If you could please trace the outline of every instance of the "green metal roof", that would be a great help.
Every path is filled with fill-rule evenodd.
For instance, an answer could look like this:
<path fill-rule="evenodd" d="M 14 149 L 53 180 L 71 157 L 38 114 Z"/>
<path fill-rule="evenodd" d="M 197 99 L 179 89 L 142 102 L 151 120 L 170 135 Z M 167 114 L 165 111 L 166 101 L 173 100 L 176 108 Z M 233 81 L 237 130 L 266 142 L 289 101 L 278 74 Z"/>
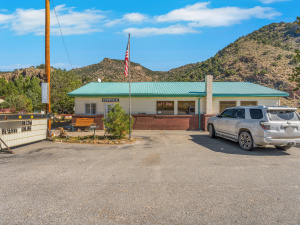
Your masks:
<path fill-rule="evenodd" d="M 131 85 L 131 96 L 138 97 L 198 97 L 205 96 L 205 82 L 133 82 Z M 213 82 L 213 97 L 228 97 L 230 96 L 235 97 L 240 96 L 263 97 L 289 96 L 288 93 L 269 88 L 259 85 L 247 82 Z M 79 97 L 125 97 L 129 95 L 129 86 L 128 82 L 93 82 L 69 93 L 68 96 Z"/>

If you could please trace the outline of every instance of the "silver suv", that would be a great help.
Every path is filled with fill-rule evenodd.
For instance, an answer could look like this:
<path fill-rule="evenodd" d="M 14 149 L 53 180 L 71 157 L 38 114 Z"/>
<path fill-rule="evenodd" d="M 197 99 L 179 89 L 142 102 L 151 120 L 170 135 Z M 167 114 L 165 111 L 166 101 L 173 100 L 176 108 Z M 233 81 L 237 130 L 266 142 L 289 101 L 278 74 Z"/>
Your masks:
<path fill-rule="evenodd" d="M 217 136 L 232 140 L 239 143 L 240 147 L 245 150 L 250 150 L 254 147 L 269 145 L 274 145 L 277 149 L 286 150 L 293 146 L 300 145 L 300 118 L 296 108 L 282 107 L 248 106 L 250 107 L 241 107 L 227 108 L 220 114 L 215 117 L 208 118 L 208 128 L 210 137 L 213 138 Z"/>

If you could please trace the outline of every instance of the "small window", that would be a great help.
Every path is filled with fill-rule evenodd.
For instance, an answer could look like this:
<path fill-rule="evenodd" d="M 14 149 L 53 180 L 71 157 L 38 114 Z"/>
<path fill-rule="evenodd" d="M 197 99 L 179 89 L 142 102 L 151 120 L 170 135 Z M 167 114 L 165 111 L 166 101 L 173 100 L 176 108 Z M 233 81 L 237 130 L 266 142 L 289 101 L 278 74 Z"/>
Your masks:
<path fill-rule="evenodd" d="M 85 114 L 92 114 L 89 112 L 91 112 L 90 108 L 90 104 L 85 104 Z"/>
<path fill-rule="evenodd" d="M 227 109 L 229 110 L 225 110 L 221 115 L 222 117 L 227 118 L 233 118 L 233 115 L 235 111 L 234 109 Z"/>
<path fill-rule="evenodd" d="M 89 104 L 85 104 L 85 110 L 86 114 L 91 115 L 91 114 L 94 115 L 96 114 L 96 103 L 87 103 Z"/>
<path fill-rule="evenodd" d="M 185 114 L 195 115 L 195 101 L 178 101 L 178 115 L 187 115 Z"/>
<path fill-rule="evenodd" d="M 256 101 L 241 101 L 241 106 L 257 106 L 258 104 L 258 102 Z"/>
<path fill-rule="evenodd" d="M 233 114 L 233 118 L 241 119 L 245 119 L 245 109 L 235 109 Z"/>
<path fill-rule="evenodd" d="M 263 114 L 261 109 L 250 109 L 250 113 L 251 119 L 262 119 L 263 118 Z"/>
<path fill-rule="evenodd" d="M 157 104 L 157 114 L 162 115 L 174 115 L 174 101 L 158 101 Z"/>
<path fill-rule="evenodd" d="M 221 112 L 227 108 L 236 107 L 236 101 L 220 101 L 220 108 L 219 106 L 220 112 Z"/>

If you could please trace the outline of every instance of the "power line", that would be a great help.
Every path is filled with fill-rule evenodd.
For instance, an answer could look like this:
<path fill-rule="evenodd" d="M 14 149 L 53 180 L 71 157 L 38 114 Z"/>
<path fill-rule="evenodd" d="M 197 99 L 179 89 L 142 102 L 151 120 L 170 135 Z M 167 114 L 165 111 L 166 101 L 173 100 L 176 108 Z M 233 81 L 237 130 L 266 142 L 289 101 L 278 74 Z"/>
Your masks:
<path fill-rule="evenodd" d="M 52 0 L 53 9 L 55 13 L 57 20 L 58 24 L 62 39 L 64 45 L 69 61 L 70 64 L 72 69 L 73 69 L 73 65 L 72 65 L 68 50 L 64 39 L 60 23 L 58 17 L 57 13 L 55 8 L 54 1 Z"/>

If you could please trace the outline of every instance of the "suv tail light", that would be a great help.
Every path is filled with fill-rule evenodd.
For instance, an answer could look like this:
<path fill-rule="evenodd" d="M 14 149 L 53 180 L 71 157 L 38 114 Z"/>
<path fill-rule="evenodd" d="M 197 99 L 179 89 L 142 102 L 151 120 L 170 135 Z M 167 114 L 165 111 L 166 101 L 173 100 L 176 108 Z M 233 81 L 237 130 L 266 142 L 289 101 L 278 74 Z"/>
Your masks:
<path fill-rule="evenodd" d="M 261 127 L 266 130 L 270 130 L 270 122 L 261 121 L 260 124 Z"/>

